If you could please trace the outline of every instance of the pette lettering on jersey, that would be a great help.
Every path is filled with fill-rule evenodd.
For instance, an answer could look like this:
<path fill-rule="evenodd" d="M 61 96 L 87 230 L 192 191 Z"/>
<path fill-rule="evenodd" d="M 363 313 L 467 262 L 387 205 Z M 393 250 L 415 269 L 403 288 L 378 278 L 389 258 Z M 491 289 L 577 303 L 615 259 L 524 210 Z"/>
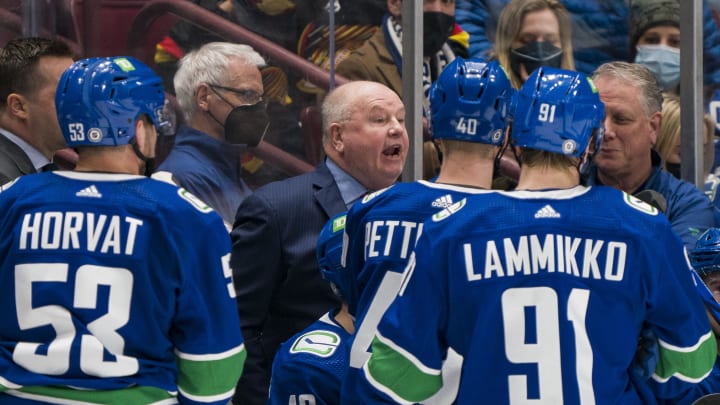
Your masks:
<path fill-rule="evenodd" d="M 365 225 L 365 259 L 379 257 L 397 257 L 401 259 L 407 259 L 415 244 L 422 232 L 423 224 L 409 221 L 389 220 L 368 221 Z"/>
<path fill-rule="evenodd" d="M 610 281 L 622 281 L 626 264 L 627 246 L 625 242 L 597 240 L 554 234 L 546 234 L 543 241 L 536 235 L 523 235 L 515 242 L 510 237 L 499 240 L 490 240 L 485 243 L 483 258 L 478 264 L 474 260 L 474 252 L 477 248 L 469 243 L 463 244 L 464 260 L 468 281 L 486 280 L 492 278 L 537 274 L 541 271 L 549 273 L 562 273 L 582 278 L 602 279 Z"/>
<path fill-rule="evenodd" d="M 58 250 L 83 249 L 92 252 L 132 255 L 138 228 L 144 224 L 142 220 L 127 216 L 109 215 L 74 211 L 67 212 L 53 211 L 24 214 L 18 245 L 20 250 Z M 80 237 L 85 230 L 85 239 Z M 122 240 L 122 235 L 126 235 L 126 240 Z"/>

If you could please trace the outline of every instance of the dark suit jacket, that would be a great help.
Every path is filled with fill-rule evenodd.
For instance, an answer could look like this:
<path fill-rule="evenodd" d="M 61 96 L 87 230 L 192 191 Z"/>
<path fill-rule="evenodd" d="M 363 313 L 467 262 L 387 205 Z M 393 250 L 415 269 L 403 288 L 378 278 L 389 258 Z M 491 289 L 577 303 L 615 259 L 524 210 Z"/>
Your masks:
<path fill-rule="evenodd" d="M 4 184 L 20 176 L 28 174 L 37 173 L 31 161 L 24 151 L 12 141 L 0 134 L 0 185 Z"/>
<path fill-rule="evenodd" d="M 238 209 L 232 233 L 233 246 L 231 260 L 243 335 L 248 355 L 234 400 L 234 404 L 264 404 L 267 399 L 271 367 L 276 350 L 280 344 L 315 321 L 323 314 L 341 303 L 318 271 L 316 256 L 317 238 L 322 227 L 331 216 L 346 210 L 341 194 L 326 164 L 322 161 L 315 171 L 264 186 L 246 198 Z"/>

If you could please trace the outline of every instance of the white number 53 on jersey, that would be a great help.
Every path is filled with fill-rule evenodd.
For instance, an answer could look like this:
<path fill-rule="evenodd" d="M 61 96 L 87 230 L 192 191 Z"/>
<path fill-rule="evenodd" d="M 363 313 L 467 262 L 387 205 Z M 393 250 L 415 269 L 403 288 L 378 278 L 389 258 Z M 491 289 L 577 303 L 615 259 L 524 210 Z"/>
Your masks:
<path fill-rule="evenodd" d="M 107 313 L 88 323 L 87 327 L 91 334 L 80 335 L 80 368 L 85 374 L 101 377 L 114 377 L 135 374 L 139 368 L 137 359 L 123 355 L 125 343 L 123 337 L 116 331 L 128 322 L 129 318 L 133 284 L 133 275 L 128 269 L 89 265 L 83 265 L 78 268 L 73 287 L 73 307 L 80 309 L 93 309 L 97 308 L 98 290 L 100 285 L 109 287 Z M 33 307 L 32 291 L 34 283 L 68 283 L 68 264 L 60 263 L 32 263 L 15 265 L 15 298 L 18 323 L 21 331 L 50 325 L 57 335 L 49 344 L 30 342 L 18 342 L 13 353 L 13 361 L 30 371 L 48 375 L 60 375 L 69 371 L 71 347 L 76 337 L 76 330 L 69 310 L 58 305 L 48 305 Z M 106 361 L 103 357 L 105 348 L 115 355 L 115 360 Z M 40 346 L 47 346 L 46 354 L 37 353 Z"/>

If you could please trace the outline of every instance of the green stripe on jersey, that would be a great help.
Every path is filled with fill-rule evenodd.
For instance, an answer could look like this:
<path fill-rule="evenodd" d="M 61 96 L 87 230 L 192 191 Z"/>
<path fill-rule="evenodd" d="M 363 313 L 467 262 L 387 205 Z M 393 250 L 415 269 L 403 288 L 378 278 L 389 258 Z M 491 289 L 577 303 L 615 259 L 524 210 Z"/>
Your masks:
<path fill-rule="evenodd" d="M 97 404 L 118 405 L 164 403 L 160 401 L 172 399 L 169 403 L 176 402 L 175 396 L 162 389 L 154 387 L 135 387 L 123 389 L 111 390 L 79 390 L 66 387 L 52 387 L 30 386 L 15 390 L 9 390 L 4 394 L 9 395 L 15 392 L 16 396 L 28 399 L 50 403 L 58 403 L 71 404 L 75 402 L 79 404 Z M 60 399 L 65 401 L 58 401 Z"/>
<path fill-rule="evenodd" d="M 701 337 L 699 341 L 695 346 L 686 348 L 673 346 L 659 340 L 659 360 L 653 377 L 659 381 L 664 382 L 673 376 L 683 381 L 695 383 L 700 381 L 709 373 L 713 366 L 717 355 L 717 345 L 714 335 L 711 331 Z"/>
<path fill-rule="evenodd" d="M 220 396 L 232 393 L 241 375 L 247 354 L 243 345 L 240 350 L 233 350 L 226 356 L 218 356 L 218 358 L 205 360 L 196 357 L 176 353 L 176 360 L 179 372 L 178 379 L 178 388 L 185 395 L 199 402 L 203 402 L 203 398 Z"/>
<path fill-rule="evenodd" d="M 372 353 L 367 365 L 367 371 L 374 380 L 386 388 L 380 390 L 392 396 L 387 390 L 389 390 L 399 398 L 412 403 L 424 400 L 435 394 L 442 386 L 442 377 L 439 370 L 428 369 L 416 360 L 410 358 L 402 353 L 400 348 L 395 349 L 391 346 L 397 346 L 392 342 L 376 334 L 372 344 Z"/>

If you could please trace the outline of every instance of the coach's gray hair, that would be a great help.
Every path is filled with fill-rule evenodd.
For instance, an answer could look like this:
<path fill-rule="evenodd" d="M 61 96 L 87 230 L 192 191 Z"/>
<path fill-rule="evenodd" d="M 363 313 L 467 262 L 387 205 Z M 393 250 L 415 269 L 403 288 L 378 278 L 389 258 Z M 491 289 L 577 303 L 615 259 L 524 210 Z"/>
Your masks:
<path fill-rule="evenodd" d="M 592 77 L 594 81 L 600 77 L 611 77 L 625 82 L 631 86 L 637 86 L 640 90 L 639 99 L 642 106 L 647 117 L 662 110 L 662 105 L 663 101 L 662 90 L 657 80 L 651 71 L 641 64 L 624 62 L 609 62 L 603 64 L 596 69 Z"/>
<path fill-rule="evenodd" d="M 185 55 L 179 62 L 179 67 L 173 79 L 177 100 L 186 122 L 189 122 L 191 118 L 198 108 L 194 100 L 196 88 L 203 83 L 208 83 L 220 85 L 225 85 L 230 79 L 227 68 L 231 60 L 236 59 L 250 65 L 254 65 L 259 68 L 265 66 L 265 61 L 261 55 L 248 45 L 225 42 L 211 42 Z"/>
<path fill-rule="evenodd" d="M 332 123 L 337 123 L 349 120 L 356 108 L 356 97 L 348 97 L 353 86 L 357 85 L 357 82 L 349 82 L 349 83 L 339 86 L 326 95 L 321 107 L 322 123 L 322 137 L 323 145 L 327 145 L 330 141 L 330 132 L 329 128 Z"/>

